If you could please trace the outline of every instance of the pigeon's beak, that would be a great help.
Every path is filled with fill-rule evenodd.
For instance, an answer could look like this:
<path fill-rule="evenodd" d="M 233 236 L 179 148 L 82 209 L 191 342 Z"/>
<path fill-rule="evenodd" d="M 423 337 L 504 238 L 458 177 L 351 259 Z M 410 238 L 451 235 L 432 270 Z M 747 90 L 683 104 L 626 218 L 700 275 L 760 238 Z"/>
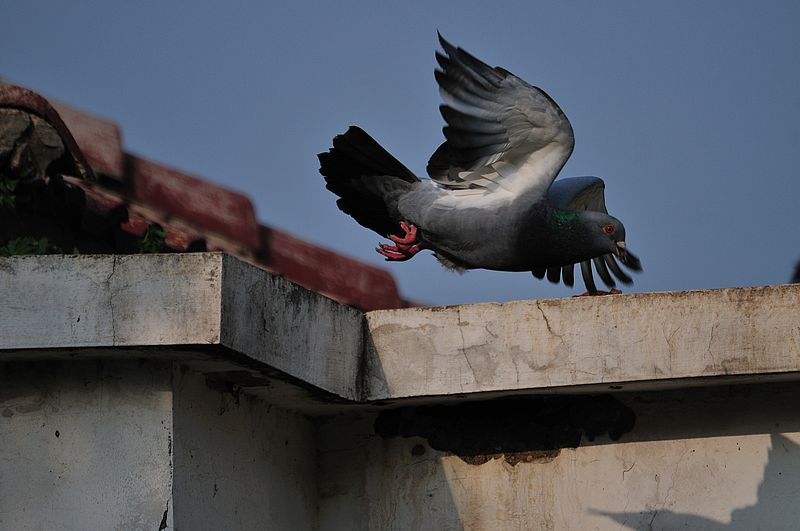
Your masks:
<path fill-rule="evenodd" d="M 616 244 L 616 251 L 615 249 L 617 255 L 623 263 L 627 263 L 627 258 L 628 252 L 627 254 L 626 246 L 624 241 L 617 241 Z"/>

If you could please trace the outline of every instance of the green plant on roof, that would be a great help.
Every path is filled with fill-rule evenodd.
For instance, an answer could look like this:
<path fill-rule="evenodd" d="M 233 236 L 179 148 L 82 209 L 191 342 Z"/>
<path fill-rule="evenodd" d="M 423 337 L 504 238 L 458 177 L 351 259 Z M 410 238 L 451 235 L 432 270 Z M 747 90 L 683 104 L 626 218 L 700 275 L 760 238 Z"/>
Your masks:
<path fill-rule="evenodd" d="M 16 198 L 15 191 L 19 180 L 0 178 L 0 209 L 11 209 L 15 207 Z"/>
<path fill-rule="evenodd" d="M 0 256 L 42 255 L 45 254 L 58 254 L 64 252 L 56 246 L 50 243 L 48 239 L 43 237 L 38 239 L 27 236 L 25 237 L 19 237 L 9 241 L 0 247 Z"/>
<path fill-rule="evenodd" d="M 165 242 L 167 233 L 159 224 L 150 224 L 147 228 L 139 244 L 139 249 L 141 253 L 158 253 L 163 249 Z"/>

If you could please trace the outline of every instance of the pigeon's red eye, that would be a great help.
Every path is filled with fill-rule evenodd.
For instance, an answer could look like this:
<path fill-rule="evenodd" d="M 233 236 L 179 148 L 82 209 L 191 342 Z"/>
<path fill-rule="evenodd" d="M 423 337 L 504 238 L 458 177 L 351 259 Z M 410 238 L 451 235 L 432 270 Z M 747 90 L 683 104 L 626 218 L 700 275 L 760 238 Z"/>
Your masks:
<path fill-rule="evenodd" d="M 611 235 L 614 233 L 614 229 L 613 225 L 609 224 L 608 224 L 603 227 L 603 232 L 604 232 L 609 235 Z"/>

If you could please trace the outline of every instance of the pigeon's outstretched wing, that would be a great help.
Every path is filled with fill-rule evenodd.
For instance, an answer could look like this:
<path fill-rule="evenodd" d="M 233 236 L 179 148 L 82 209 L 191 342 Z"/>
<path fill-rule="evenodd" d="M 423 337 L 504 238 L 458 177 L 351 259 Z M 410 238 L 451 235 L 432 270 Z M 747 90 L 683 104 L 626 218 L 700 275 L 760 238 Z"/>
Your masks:
<path fill-rule="evenodd" d="M 573 178 L 563 178 L 555 182 L 548 191 L 548 198 L 553 206 L 560 209 L 573 210 L 590 210 L 608 214 L 604 197 L 604 190 L 605 186 L 603 180 L 597 177 L 575 177 Z M 592 261 L 598 274 L 605 284 L 611 288 L 615 287 L 614 277 L 626 284 L 631 284 L 633 279 L 621 269 L 614 254 L 607 254 L 595 258 L 591 261 L 580 262 L 582 276 L 588 292 L 597 292 L 593 277 L 592 268 Z M 566 286 L 572 286 L 574 282 L 574 263 L 560 267 L 553 267 L 534 270 L 533 274 L 538 278 L 542 278 L 546 275 L 551 282 L 558 283 L 561 276 Z M 624 264 L 628 268 L 634 271 L 641 271 L 641 263 L 635 255 L 626 250 Z"/>
<path fill-rule="evenodd" d="M 448 189 L 513 196 L 526 195 L 529 199 L 544 198 L 551 184 L 571 153 L 574 145 L 573 131 L 567 118 L 557 104 L 542 90 L 529 84 L 502 68 L 492 68 L 462 49 L 455 47 L 439 35 L 439 39 L 445 53 L 436 52 L 439 68 L 434 72 L 444 103 L 439 109 L 447 124 L 443 129 L 446 140 L 430 158 L 427 170 L 433 181 Z"/>

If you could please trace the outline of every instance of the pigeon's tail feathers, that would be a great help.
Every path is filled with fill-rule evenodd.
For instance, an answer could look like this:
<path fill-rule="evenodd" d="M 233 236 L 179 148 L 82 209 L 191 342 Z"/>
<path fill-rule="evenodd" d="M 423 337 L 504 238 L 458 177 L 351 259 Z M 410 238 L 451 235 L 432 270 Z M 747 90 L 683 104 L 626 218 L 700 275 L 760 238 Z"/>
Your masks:
<path fill-rule="evenodd" d="M 384 237 L 390 234 L 403 235 L 399 225 L 401 220 L 397 208 L 398 199 L 412 189 L 420 180 L 365 132 L 356 126 L 352 126 L 344 133 L 333 138 L 333 147 L 327 152 L 319 153 L 320 173 L 324 176 L 328 189 L 339 197 L 337 206 L 363 226 L 373 230 Z"/>

